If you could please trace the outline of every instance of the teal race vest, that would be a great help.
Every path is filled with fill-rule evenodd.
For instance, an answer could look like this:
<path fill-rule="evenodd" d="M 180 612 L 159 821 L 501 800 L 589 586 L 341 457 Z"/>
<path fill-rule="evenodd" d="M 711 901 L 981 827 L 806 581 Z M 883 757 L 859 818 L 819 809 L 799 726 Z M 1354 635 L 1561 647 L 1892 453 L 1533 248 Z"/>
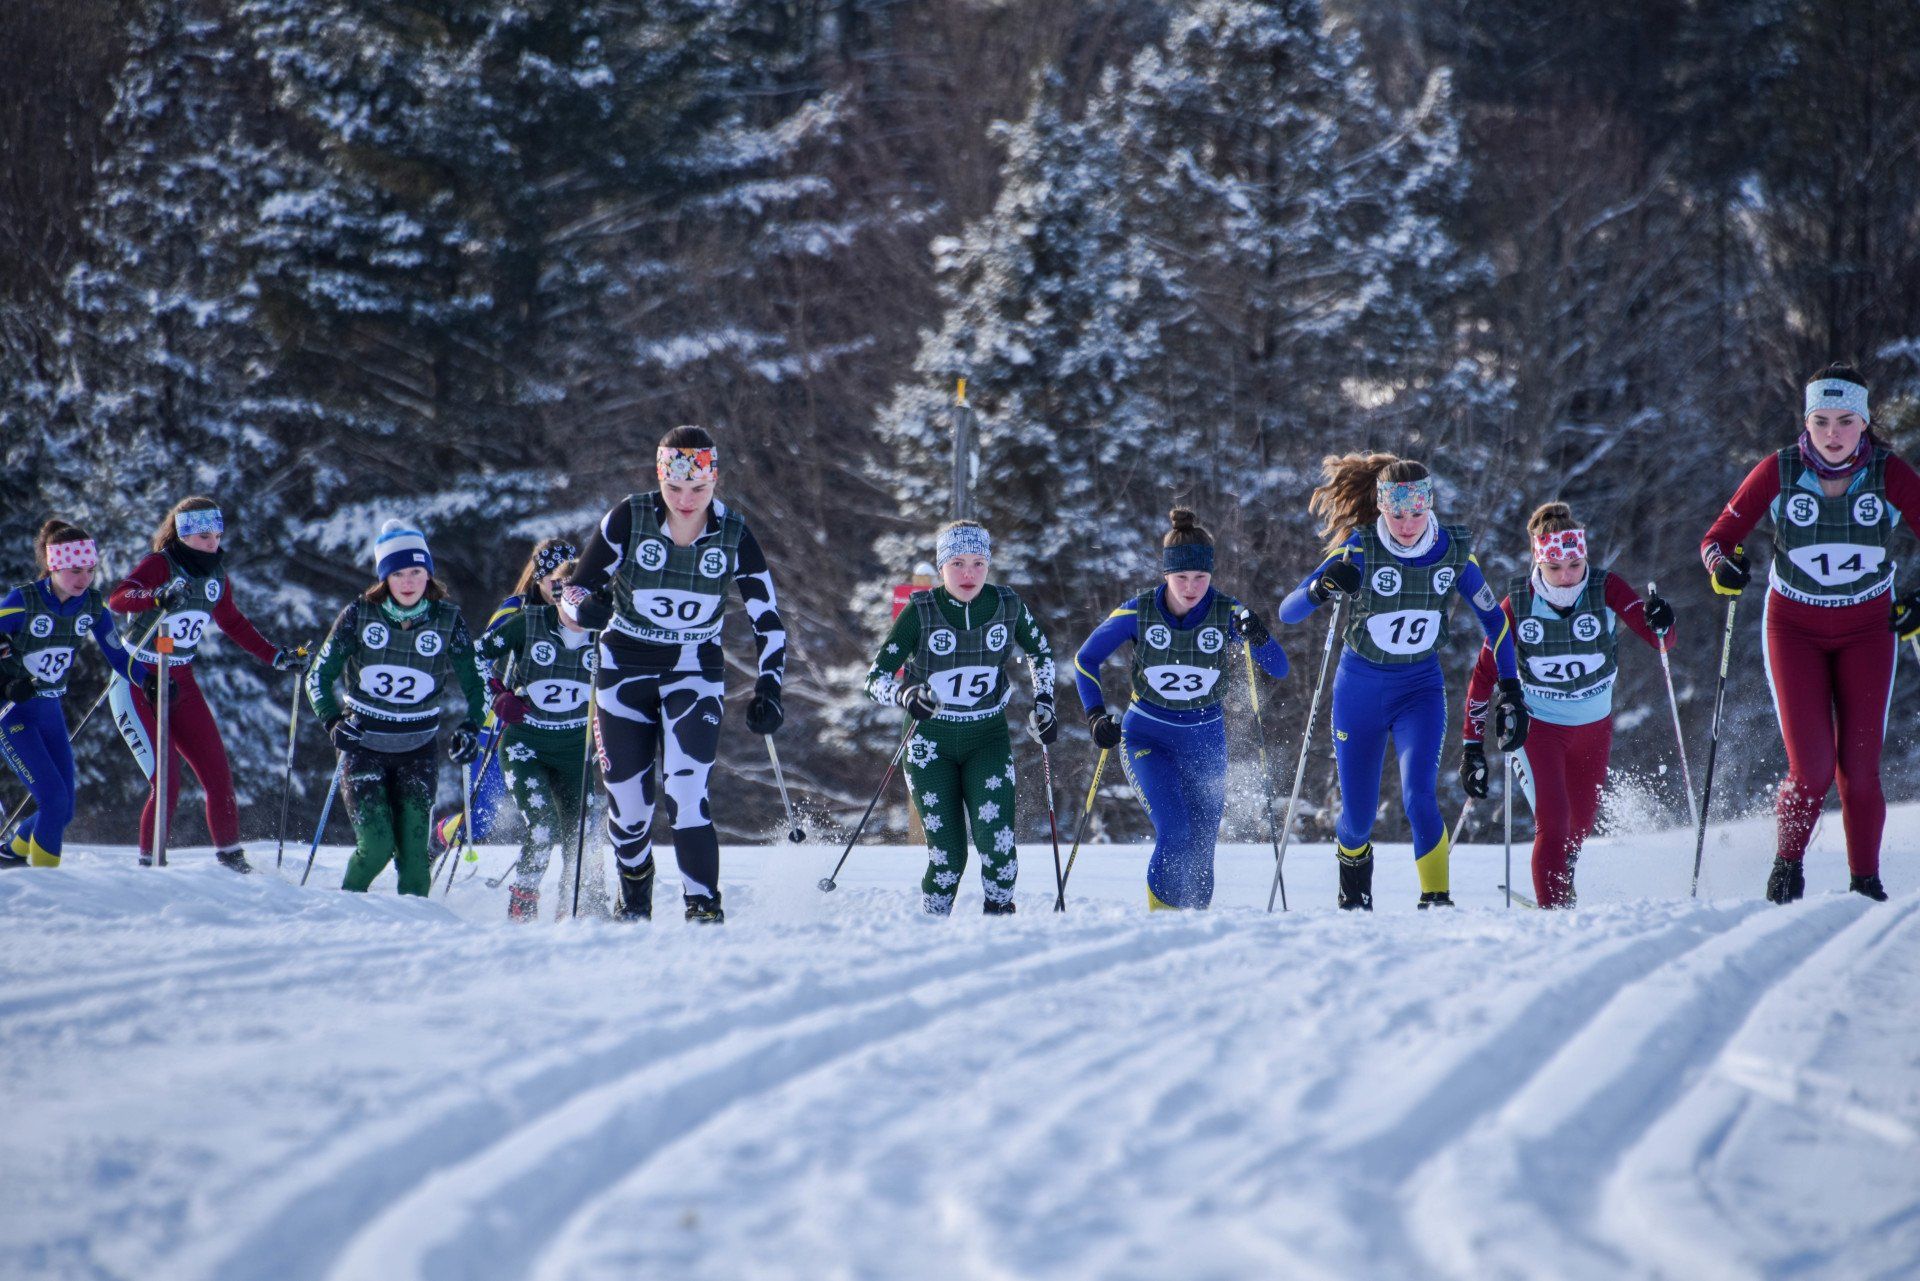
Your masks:
<path fill-rule="evenodd" d="M 1799 483 L 1809 471 L 1795 446 L 1778 452 L 1781 492 L 1773 503 L 1774 553 L 1770 569 L 1770 586 L 1788 599 L 1819 606 L 1845 606 L 1869 600 L 1891 589 L 1896 567 L 1888 553 L 1899 514 L 1885 499 L 1885 451 L 1876 448 L 1869 466 L 1846 493 L 1830 498 Z"/>
<path fill-rule="evenodd" d="M 1345 631 L 1345 645 L 1363 657 L 1381 664 L 1412 664 L 1436 653 L 1447 637 L 1447 605 L 1461 573 L 1472 554 L 1471 531 L 1462 526 L 1442 526 L 1448 540 L 1446 553 L 1435 563 L 1415 567 L 1391 555 L 1372 526 L 1361 531 L 1365 568 L 1361 591 Z"/>
<path fill-rule="evenodd" d="M 1223 696 L 1222 682 L 1231 630 L 1232 601 L 1216 591 L 1205 618 L 1194 628 L 1172 628 L 1162 616 L 1152 591 L 1136 600 L 1138 629 L 1133 648 L 1131 668 L 1133 699 L 1173 710 L 1186 710 L 1218 704 Z"/>

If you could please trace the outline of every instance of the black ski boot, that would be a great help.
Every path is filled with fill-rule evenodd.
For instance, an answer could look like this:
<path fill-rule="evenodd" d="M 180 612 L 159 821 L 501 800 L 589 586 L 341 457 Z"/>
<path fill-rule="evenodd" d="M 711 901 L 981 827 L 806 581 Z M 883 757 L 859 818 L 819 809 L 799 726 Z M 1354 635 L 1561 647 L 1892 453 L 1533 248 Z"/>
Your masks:
<path fill-rule="evenodd" d="M 1436 892 L 1422 892 L 1417 907 L 1420 911 L 1438 907 L 1455 907 L 1448 891 L 1438 891 Z"/>
<path fill-rule="evenodd" d="M 1015 914 L 1015 902 L 1010 898 L 1004 901 L 998 901 L 990 899 L 983 900 L 983 915 L 1010 915 Z"/>
<path fill-rule="evenodd" d="M 656 864 L 650 857 L 639 869 L 631 871 L 622 865 L 619 870 L 620 896 L 614 914 L 615 920 L 630 921 L 652 920 L 652 895 Z"/>
<path fill-rule="evenodd" d="M 691 922 L 710 925 L 723 923 L 725 919 L 720 894 L 717 890 L 713 895 L 685 895 L 685 919 Z"/>
<path fill-rule="evenodd" d="M 1373 910 L 1371 886 L 1374 863 L 1373 848 L 1370 842 L 1356 853 L 1350 854 L 1342 850 L 1337 853 L 1339 864 L 1339 891 L 1338 906 L 1343 910 Z"/>
<path fill-rule="evenodd" d="M 152 867 L 154 862 L 152 852 L 143 852 L 139 855 L 138 862 L 140 867 Z M 158 864 L 163 867 L 170 866 L 166 857 L 163 853 Z"/>
<path fill-rule="evenodd" d="M 1784 904 L 1800 900 L 1805 893 L 1805 880 L 1803 864 L 1798 860 L 1789 860 L 1781 856 L 1776 856 L 1768 880 L 1766 894 L 1768 901 L 1778 904 Z"/>
<path fill-rule="evenodd" d="M 1885 902 L 1889 898 L 1878 875 L 1873 876 L 1851 876 L 1849 887 L 1850 892 L 1857 893 L 1877 902 Z"/>
<path fill-rule="evenodd" d="M 236 847 L 232 849 L 216 852 L 216 858 L 220 865 L 240 874 L 249 874 L 255 871 L 247 859 L 244 849 Z"/>

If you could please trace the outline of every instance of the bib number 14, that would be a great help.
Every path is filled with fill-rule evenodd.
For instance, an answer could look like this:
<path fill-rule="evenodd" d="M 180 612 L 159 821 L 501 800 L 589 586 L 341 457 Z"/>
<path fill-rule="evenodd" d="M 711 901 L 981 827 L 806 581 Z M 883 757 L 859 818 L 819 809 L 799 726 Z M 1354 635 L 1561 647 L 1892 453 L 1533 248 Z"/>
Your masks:
<path fill-rule="evenodd" d="M 1823 586 L 1845 586 L 1880 570 L 1885 560 L 1886 549 L 1848 544 L 1818 544 L 1790 549 L 1787 554 L 1795 565 Z"/>

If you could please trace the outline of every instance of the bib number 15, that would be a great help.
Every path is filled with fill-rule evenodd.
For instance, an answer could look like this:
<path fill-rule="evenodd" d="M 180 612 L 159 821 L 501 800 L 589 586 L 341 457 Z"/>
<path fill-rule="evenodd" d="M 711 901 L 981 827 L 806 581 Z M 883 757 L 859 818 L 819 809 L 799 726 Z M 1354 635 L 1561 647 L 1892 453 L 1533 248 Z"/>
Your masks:
<path fill-rule="evenodd" d="M 965 709 L 975 706 L 992 693 L 996 685 L 997 668 L 980 666 L 956 668 L 936 673 L 928 681 L 939 697 L 943 706 Z"/>

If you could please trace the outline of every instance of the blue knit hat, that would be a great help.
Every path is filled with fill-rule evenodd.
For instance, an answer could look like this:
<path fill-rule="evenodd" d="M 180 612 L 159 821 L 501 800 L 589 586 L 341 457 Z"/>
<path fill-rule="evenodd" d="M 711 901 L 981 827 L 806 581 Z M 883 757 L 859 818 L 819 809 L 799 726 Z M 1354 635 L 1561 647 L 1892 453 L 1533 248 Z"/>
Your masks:
<path fill-rule="evenodd" d="M 432 576 L 434 565 L 424 534 L 401 521 L 390 519 L 384 522 L 374 544 L 374 558 L 376 565 L 376 577 L 383 581 L 393 573 L 409 568 L 422 567 Z"/>

